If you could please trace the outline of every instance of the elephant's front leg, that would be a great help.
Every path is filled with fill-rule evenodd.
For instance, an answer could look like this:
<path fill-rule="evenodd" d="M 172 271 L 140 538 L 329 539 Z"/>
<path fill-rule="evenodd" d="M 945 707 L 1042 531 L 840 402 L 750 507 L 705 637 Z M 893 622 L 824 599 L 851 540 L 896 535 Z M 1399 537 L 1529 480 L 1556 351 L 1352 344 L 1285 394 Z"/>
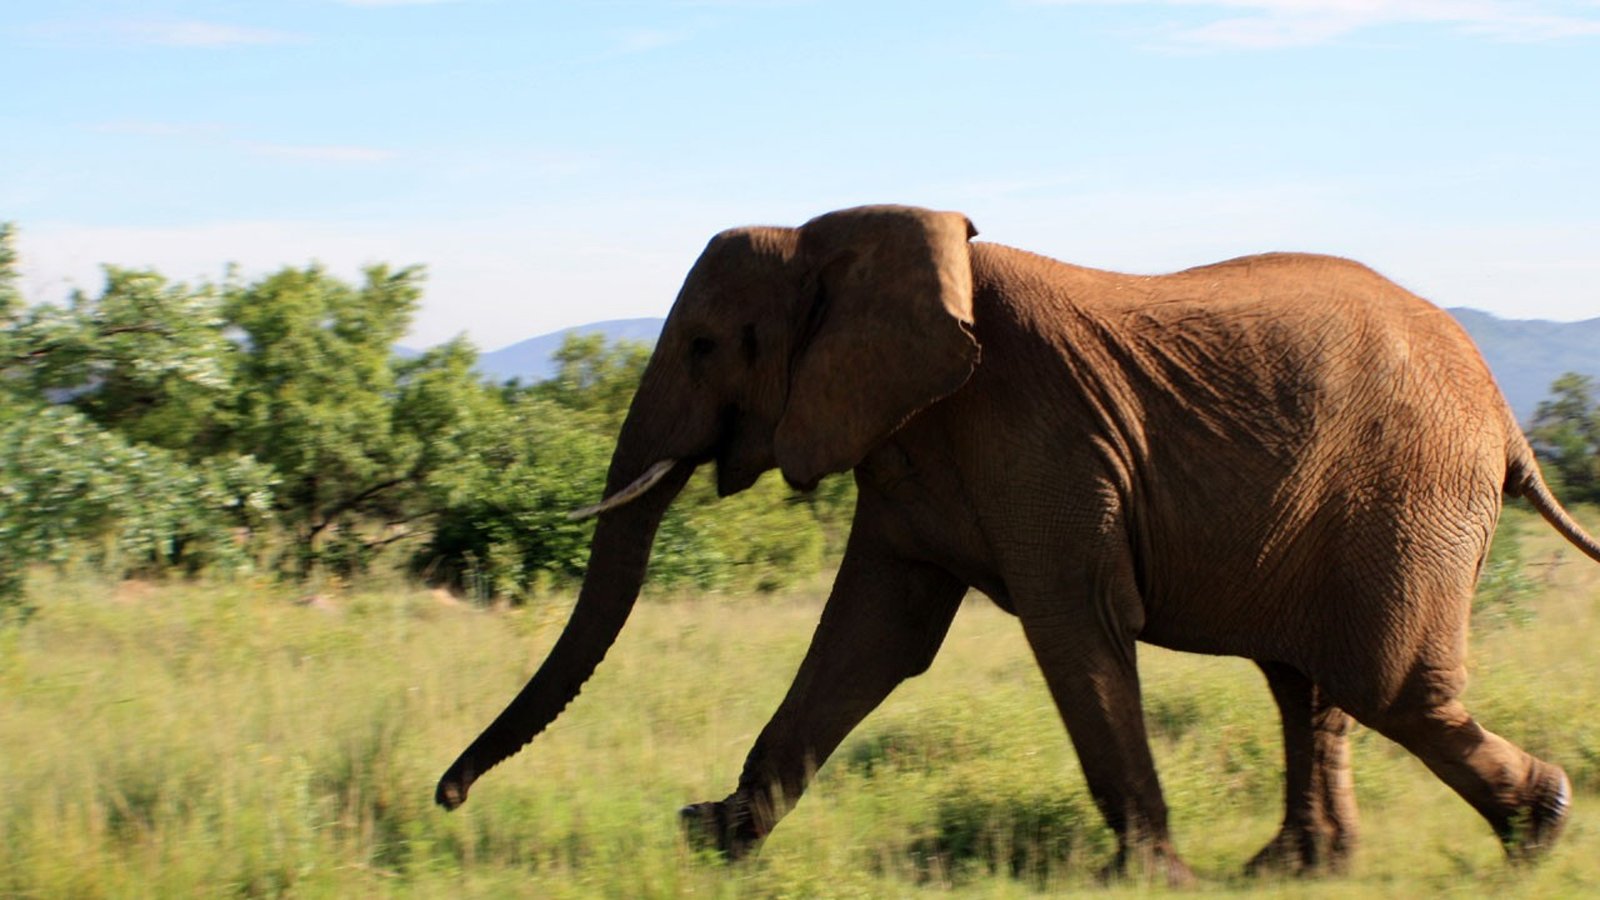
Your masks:
<path fill-rule="evenodd" d="M 1285 760 L 1285 815 L 1278 834 L 1247 864 L 1246 872 L 1280 871 L 1299 874 L 1322 870 L 1343 871 L 1357 841 L 1357 812 L 1353 790 L 1347 736 L 1350 719 L 1341 709 L 1332 705 L 1308 677 L 1291 667 L 1278 663 L 1258 661 L 1280 710 L 1283 725 Z"/>
<path fill-rule="evenodd" d="M 735 792 L 724 800 L 690 805 L 681 812 L 691 840 L 735 859 L 751 851 L 799 799 L 811 777 L 846 735 L 902 681 L 927 669 L 941 644 L 965 592 L 965 585 L 935 567 L 905 561 L 872 547 L 858 527 L 852 538 L 815 635 L 788 694 L 751 749 Z"/>
<path fill-rule="evenodd" d="M 1115 578 L 1098 573 L 1089 579 L 1083 594 L 1017 602 L 1019 617 L 1076 750 L 1091 794 L 1118 841 L 1118 854 L 1102 873 L 1103 877 L 1123 876 L 1132 860 L 1135 870 L 1164 879 L 1171 886 L 1193 885 L 1194 876 L 1175 850 L 1169 834 L 1167 811 L 1145 731 L 1134 641 L 1143 616 L 1131 577 Z"/>

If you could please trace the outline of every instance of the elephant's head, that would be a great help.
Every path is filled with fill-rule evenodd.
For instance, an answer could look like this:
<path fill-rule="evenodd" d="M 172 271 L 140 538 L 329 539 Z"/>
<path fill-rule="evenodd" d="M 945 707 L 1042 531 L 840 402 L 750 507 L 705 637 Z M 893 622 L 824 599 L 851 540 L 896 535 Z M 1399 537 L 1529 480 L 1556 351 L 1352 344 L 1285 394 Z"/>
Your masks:
<path fill-rule="evenodd" d="M 697 465 L 714 460 L 720 495 L 747 489 L 763 472 L 776 466 L 793 486 L 809 490 L 825 474 L 850 469 L 910 416 L 960 387 L 970 375 L 980 352 L 971 334 L 972 292 L 968 239 L 976 233 L 962 214 L 877 205 L 825 214 L 798 228 L 739 228 L 715 236 L 690 271 L 668 318 L 622 428 L 608 474 L 605 501 L 584 512 L 599 514 L 585 580 L 571 619 L 544 663 L 516 698 L 458 759 L 439 782 L 436 800 L 449 809 L 461 804 L 475 778 L 528 743 L 574 698 L 618 634 L 636 599 L 660 518 Z"/>

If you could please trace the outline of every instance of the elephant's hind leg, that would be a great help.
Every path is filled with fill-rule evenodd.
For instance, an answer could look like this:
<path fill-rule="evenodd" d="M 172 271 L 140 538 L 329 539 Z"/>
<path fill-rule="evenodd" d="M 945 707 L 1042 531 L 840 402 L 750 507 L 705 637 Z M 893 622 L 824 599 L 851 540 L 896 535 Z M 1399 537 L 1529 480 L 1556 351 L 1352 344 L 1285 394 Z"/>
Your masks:
<path fill-rule="evenodd" d="M 736 790 L 724 800 L 690 805 L 681 814 L 692 841 L 735 859 L 753 850 L 802 795 L 810 779 L 846 735 L 902 681 L 927 669 L 940 647 L 967 587 L 939 569 L 870 549 L 858 523 L 810 647 L 788 693 L 750 751 Z"/>
<path fill-rule="evenodd" d="M 1363 720 L 1413 753 L 1487 820 L 1513 860 L 1532 860 L 1551 848 L 1564 830 L 1572 788 L 1562 768 L 1535 758 L 1514 744 L 1480 726 L 1451 692 L 1449 697 L 1420 703 L 1399 703 Z M 1463 679 L 1458 676 L 1450 680 L 1457 684 Z"/>
<path fill-rule="evenodd" d="M 1343 871 L 1356 844 L 1358 826 L 1347 738 L 1350 717 L 1331 703 L 1306 675 L 1285 664 L 1258 661 L 1278 706 L 1283 724 L 1285 760 L 1285 814 L 1277 835 L 1245 866 L 1248 873 L 1280 872 L 1306 874 L 1322 871 Z"/>

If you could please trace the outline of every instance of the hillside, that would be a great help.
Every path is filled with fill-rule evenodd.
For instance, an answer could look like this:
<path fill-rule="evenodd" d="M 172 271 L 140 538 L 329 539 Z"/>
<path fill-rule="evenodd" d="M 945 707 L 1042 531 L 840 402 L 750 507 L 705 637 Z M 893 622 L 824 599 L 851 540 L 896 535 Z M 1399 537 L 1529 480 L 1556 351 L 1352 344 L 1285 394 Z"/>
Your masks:
<path fill-rule="evenodd" d="M 1552 382 L 1566 372 L 1577 372 L 1600 379 L 1600 318 L 1568 323 L 1543 320 L 1506 320 L 1478 310 L 1455 308 L 1448 310 L 1463 326 L 1478 345 L 1520 420 L 1526 423 L 1533 415 L 1539 402 L 1547 396 Z"/>
<path fill-rule="evenodd" d="M 1542 320 L 1507 320 L 1473 309 L 1457 308 L 1449 310 L 1476 341 L 1519 417 L 1524 422 L 1531 418 L 1540 400 L 1546 398 L 1550 384 L 1564 372 L 1575 371 L 1600 379 L 1600 318 L 1571 323 Z M 538 336 L 482 355 L 478 369 L 498 381 L 517 377 L 526 382 L 546 379 L 554 374 L 551 356 L 568 333 L 603 332 L 609 341 L 626 340 L 653 342 L 661 330 L 662 318 L 640 318 L 596 322 Z"/>
<path fill-rule="evenodd" d="M 484 375 L 497 381 L 519 378 L 525 383 L 546 380 L 556 374 L 552 356 L 569 334 L 604 333 L 608 343 L 625 340 L 654 344 L 664 320 L 660 318 L 638 318 L 600 321 L 536 336 L 481 355 L 477 369 Z"/>

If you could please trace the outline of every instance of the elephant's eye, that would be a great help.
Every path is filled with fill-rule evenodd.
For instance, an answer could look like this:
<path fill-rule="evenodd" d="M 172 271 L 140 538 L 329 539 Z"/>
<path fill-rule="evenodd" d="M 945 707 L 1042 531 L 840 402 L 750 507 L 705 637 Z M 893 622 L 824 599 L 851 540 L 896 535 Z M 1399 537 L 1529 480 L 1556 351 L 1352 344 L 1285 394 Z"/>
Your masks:
<path fill-rule="evenodd" d="M 716 348 L 716 343 L 713 339 L 706 337 L 697 337 L 692 340 L 690 346 L 690 354 L 692 359 L 702 359 L 710 355 Z"/>

